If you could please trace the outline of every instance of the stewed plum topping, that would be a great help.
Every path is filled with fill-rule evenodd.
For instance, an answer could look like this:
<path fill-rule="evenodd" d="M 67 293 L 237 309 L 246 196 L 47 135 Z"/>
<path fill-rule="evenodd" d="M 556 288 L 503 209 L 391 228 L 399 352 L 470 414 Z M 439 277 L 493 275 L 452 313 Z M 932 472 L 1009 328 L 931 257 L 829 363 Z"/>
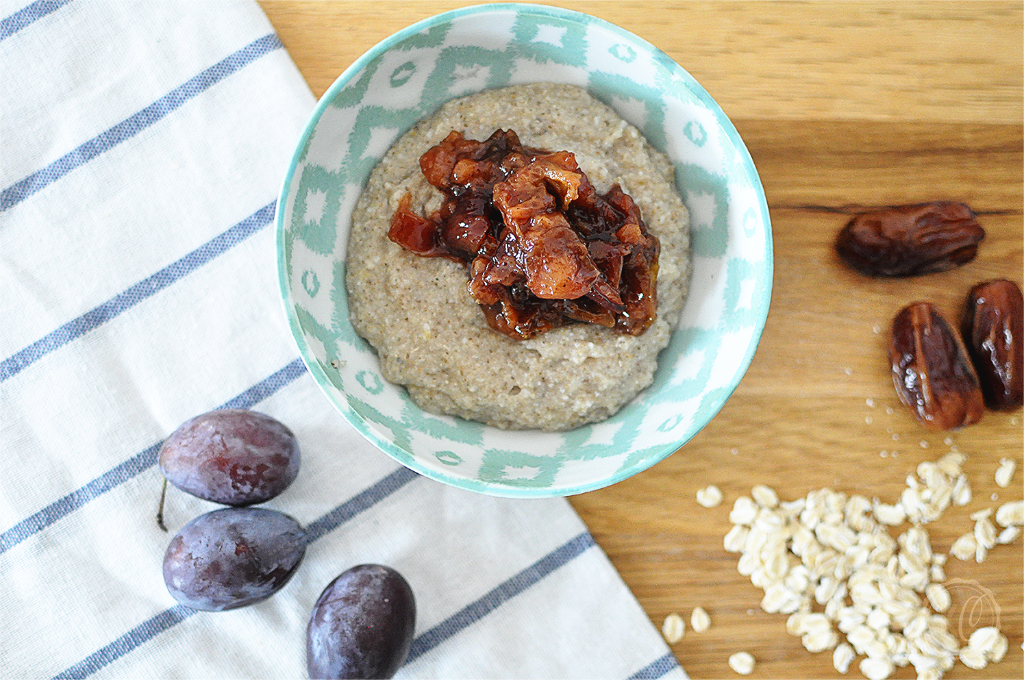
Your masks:
<path fill-rule="evenodd" d="M 470 277 L 469 292 L 480 305 L 491 328 L 515 339 L 526 339 L 568 323 L 583 322 L 611 328 L 620 333 L 641 335 L 656 317 L 656 282 L 660 245 L 657 238 L 649 233 L 634 200 L 615 183 L 606 194 L 597 192 L 570 151 L 554 152 L 523 146 L 514 130 L 497 130 L 484 142 L 467 139 L 456 130 L 420 157 L 420 167 L 427 181 L 445 195 L 440 209 L 425 217 L 411 211 L 411 196 L 405 195 L 391 221 L 389 239 L 411 252 L 424 257 L 443 257 L 466 264 Z"/>

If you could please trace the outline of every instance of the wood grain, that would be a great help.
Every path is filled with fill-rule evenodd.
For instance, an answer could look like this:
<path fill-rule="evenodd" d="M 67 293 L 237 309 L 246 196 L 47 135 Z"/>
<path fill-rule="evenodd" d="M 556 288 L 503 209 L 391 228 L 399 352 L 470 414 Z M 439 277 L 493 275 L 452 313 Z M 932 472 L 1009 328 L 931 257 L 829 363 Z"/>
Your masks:
<path fill-rule="evenodd" d="M 1021 127 L 868 123 L 736 122 L 759 168 L 772 212 L 776 270 L 770 318 L 750 370 L 719 416 L 679 452 L 644 473 L 607 489 L 573 498 L 572 502 L 656 624 L 672 611 L 688 613 L 699 603 L 711 612 L 715 624 L 705 635 L 689 634 L 673 648 L 693 678 L 730 677 L 725 661 L 731 652 L 744 647 L 758 659 L 756 677 L 838 677 L 827 655 L 811 655 L 784 632 L 784 617 L 759 610 L 762 593 L 736 572 L 736 559 L 721 548 L 731 502 L 757 482 L 771 485 L 787 500 L 823 486 L 895 502 L 918 462 L 935 459 L 954 445 L 970 456 L 965 468 L 975 489 L 971 505 L 951 510 L 928 527 L 937 550 L 948 550 L 956 536 L 971 529 L 969 513 L 984 507 L 1022 496 L 1018 477 L 1012 489 L 997 489 L 993 477 L 1000 456 L 1021 456 L 1021 414 L 987 414 L 981 424 L 957 433 L 929 433 L 919 426 L 894 395 L 885 352 L 889 322 L 898 309 L 912 300 L 929 299 L 954 319 L 972 283 L 999 276 L 1022 278 Z M 841 267 L 830 246 L 835 234 L 857 207 L 969 194 L 985 213 L 979 218 L 989 232 L 978 260 L 958 270 L 908 281 L 871 280 Z M 946 677 L 1019 677 L 1021 673 L 1021 546 L 1019 540 L 978 564 L 950 560 L 946 576 L 968 582 L 955 592 L 951 617 L 956 627 L 971 598 L 988 592 L 1000 608 L 1000 625 L 1012 642 L 1005 663 L 978 672 L 959 666 Z M 728 499 L 724 506 L 706 511 L 694 502 L 697 488 L 716 483 Z M 964 163 L 975 178 L 968 184 L 960 173 Z M 913 677 L 904 669 L 894 677 Z"/>
<path fill-rule="evenodd" d="M 971 284 L 997 276 L 1022 281 L 1024 133 L 1022 129 L 1024 14 L 1020 3 L 566 2 L 547 3 L 582 10 L 616 23 L 658 45 L 698 79 L 732 117 L 755 162 L 764 185 L 773 224 L 775 272 L 772 306 L 760 346 L 746 377 L 714 421 L 677 453 L 650 469 L 617 485 L 569 499 L 657 627 L 671 611 L 688 615 L 696 604 L 708 609 L 714 622 L 706 634 L 689 633 L 672 649 L 693 678 L 736 677 L 725 662 L 731 653 L 745 648 L 759 660 L 752 678 L 837 677 L 828 654 L 811 655 L 785 633 L 785 617 L 760 611 L 761 592 L 736 571 L 736 557 L 721 549 L 731 502 L 757 482 L 771 485 L 787 500 L 824 486 L 894 502 L 916 465 L 956 447 L 969 456 L 966 468 L 975 492 L 972 504 L 951 510 L 928 527 L 936 550 L 947 550 L 957 535 L 971 529 L 968 513 L 1023 496 L 1020 468 L 1010 489 L 996 488 L 993 476 L 1000 456 L 1022 457 L 1022 413 L 986 415 L 980 424 L 955 433 L 927 433 L 894 396 L 885 351 L 889 323 L 900 306 L 924 298 L 955 319 Z M 943 198 L 965 201 L 977 210 L 987 235 L 976 261 L 955 271 L 900 281 L 868 279 L 841 266 L 832 249 L 833 238 L 852 213 L 864 208 Z M 263 0 L 261 4 L 316 96 L 364 51 L 396 30 L 428 16 L 469 2 L 298 2 Z M 976 672 L 959 665 L 946 677 L 1021 678 L 1024 574 L 1021 539 L 993 551 L 982 565 L 951 559 L 946 570 L 952 588 L 951 629 L 958 634 L 997 620 L 1011 642 L 1005 662 Z M 726 493 L 726 503 L 709 511 L 695 504 L 696 489 L 714 483 Z M 971 622 L 970 605 L 984 601 L 992 606 Z M 910 667 L 893 677 L 914 677 Z"/>
<path fill-rule="evenodd" d="M 1019 2 L 664 2 L 640 0 L 556 0 L 544 3 L 585 12 L 617 24 L 658 46 L 692 74 L 732 118 L 847 120 L 912 120 L 1019 124 L 1022 113 L 1022 14 Z M 318 98 L 347 66 L 366 50 L 395 31 L 439 12 L 476 3 L 467 0 L 335 1 L 260 0 L 281 38 Z"/>

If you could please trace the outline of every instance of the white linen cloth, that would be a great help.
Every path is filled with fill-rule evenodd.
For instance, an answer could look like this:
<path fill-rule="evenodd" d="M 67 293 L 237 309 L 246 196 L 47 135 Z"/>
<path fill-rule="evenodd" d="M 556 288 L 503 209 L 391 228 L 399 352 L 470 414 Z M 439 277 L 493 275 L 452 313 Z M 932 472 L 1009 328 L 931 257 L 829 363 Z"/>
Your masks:
<path fill-rule="evenodd" d="M 418 604 L 416 639 L 400 678 L 645 678 L 686 676 L 656 630 L 566 500 L 500 500 L 451 488 L 412 474 L 363 440 L 329 404 L 306 373 L 289 334 L 277 288 L 273 223 L 276 196 L 294 145 L 314 104 L 312 95 L 256 3 L 86 0 L 0 0 L 0 609 L 0 678 L 305 678 L 305 625 L 313 603 L 330 580 L 356 563 L 379 562 L 396 568 L 411 582 Z M 297 574 L 282 591 L 263 603 L 224 613 L 197 612 L 175 604 L 161 580 L 162 555 L 174 531 L 214 505 L 168 488 L 165 534 L 154 521 L 162 479 L 154 460 L 161 441 L 185 419 L 218 407 L 251 407 L 280 419 L 296 433 L 303 452 L 298 480 L 268 506 L 290 514 L 307 527 L 312 540 Z"/>

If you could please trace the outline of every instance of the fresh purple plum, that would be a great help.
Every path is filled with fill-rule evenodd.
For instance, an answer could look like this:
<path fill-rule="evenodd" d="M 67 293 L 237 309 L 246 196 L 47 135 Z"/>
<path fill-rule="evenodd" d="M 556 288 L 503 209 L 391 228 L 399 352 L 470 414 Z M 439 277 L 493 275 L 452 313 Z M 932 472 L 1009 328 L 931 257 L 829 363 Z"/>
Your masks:
<path fill-rule="evenodd" d="M 364 678 L 391 678 L 406 660 L 413 639 L 416 609 L 413 592 L 407 581 L 394 569 L 381 565 L 367 564 L 354 567 L 344 572 L 328 585 L 315 604 L 307 628 L 307 665 L 310 679 Z"/>
<path fill-rule="evenodd" d="M 295 436 L 285 425 L 267 415 L 242 409 L 225 409 L 210 412 L 188 420 L 167 438 L 159 451 L 159 466 L 167 480 L 177 488 L 205 500 L 232 506 L 243 506 L 265 502 L 277 496 L 291 484 L 299 471 L 300 453 Z"/>
<path fill-rule="evenodd" d="M 304 555 L 307 543 L 306 533 L 296 520 L 278 511 L 262 508 L 223 508 L 197 517 L 182 528 L 171 541 L 164 556 L 163 569 L 164 580 L 170 594 L 181 604 L 204 611 L 221 611 L 250 605 L 268 598 L 282 588 L 296 571 Z"/>

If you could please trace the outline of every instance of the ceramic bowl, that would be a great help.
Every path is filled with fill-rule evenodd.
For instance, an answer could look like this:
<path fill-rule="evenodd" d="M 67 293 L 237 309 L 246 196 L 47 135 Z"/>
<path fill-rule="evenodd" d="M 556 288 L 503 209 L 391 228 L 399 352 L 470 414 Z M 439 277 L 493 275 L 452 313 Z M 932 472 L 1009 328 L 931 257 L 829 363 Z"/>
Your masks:
<path fill-rule="evenodd" d="M 434 16 L 396 33 L 365 53 L 335 81 L 319 102 L 302 135 L 284 181 L 277 212 L 278 270 L 285 309 L 302 358 L 329 401 L 372 443 L 399 462 L 432 479 L 477 492 L 508 497 L 566 496 L 610 485 L 646 469 L 680 449 L 718 413 L 749 367 L 765 323 L 772 285 L 773 260 L 769 214 L 758 174 L 735 128 L 712 98 L 685 70 L 657 48 L 617 26 L 582 13 L 535 5 L 500 4 L 468 7 Z M 675 168 L 676 185 L 691 214 L 692 277 L 688 299 L 668 347 L 661 353 L 653 384 L 609 420 L 562 433 L 509 432 L 457 418 L 433 415 L 414 405 L 404 389 L 383 379 L 375 351 L 356 334 L 349 320 L 345 281 L 347 236 L 352 208 L 374 165 L 401 134 L 451 98 L 505 85 L 541 81 L 581 85 L 641 130 L 652 145 L 668 155 Z"/>

